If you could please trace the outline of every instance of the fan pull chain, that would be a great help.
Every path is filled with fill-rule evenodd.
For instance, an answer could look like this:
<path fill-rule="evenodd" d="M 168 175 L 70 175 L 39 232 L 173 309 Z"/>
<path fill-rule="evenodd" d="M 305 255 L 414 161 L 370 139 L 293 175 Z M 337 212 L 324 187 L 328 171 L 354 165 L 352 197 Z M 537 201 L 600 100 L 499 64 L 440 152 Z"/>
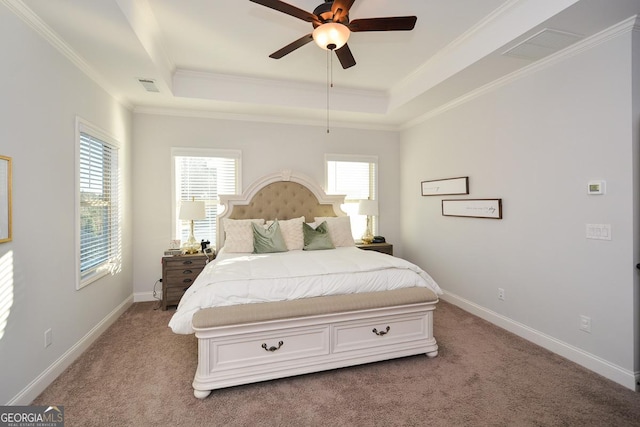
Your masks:
<path fill-rule="evenodd" d="M 327 86 L 326 91 L 327 89 L 326 100 L 326 133 L 328 134 L 330 133 L 329 122 L 329 115 L 330 103 L 329 105 L 330 87 L 333 85 L 332 80 L 332 75 L 330 63 L 331 59 L 330 60 L 332 51 L 329 49 L 327 49 Z"/>

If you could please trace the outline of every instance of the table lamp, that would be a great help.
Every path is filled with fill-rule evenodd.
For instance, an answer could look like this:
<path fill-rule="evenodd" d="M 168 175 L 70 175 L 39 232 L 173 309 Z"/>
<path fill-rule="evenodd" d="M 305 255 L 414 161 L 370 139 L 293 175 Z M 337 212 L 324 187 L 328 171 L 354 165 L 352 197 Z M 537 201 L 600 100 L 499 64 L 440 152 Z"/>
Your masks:
<path fill-rule="evenodd" d="M 190 233 L 188 239 L 182 246 L 183 252 L 188 254 L 197 253 L 201 247 L 200 243 L 195 239 L 194 232 L 194 220 L 201 220 L 206 218 L 205 205 L 204 201 L 195 201 L 195 198 L 192 198 L 192 201 L 181 201 L 179 216 L 180 220 L 190 221 Z"/>
<path fill-rule="evenodd" d="M 372 216 L 378 216 L 378 202 L 375 200 L 366 199 L 368 200 L 360 200 L 359 205 L 358 213 L 361 215 L 367 215 L 367 223 L 366 230 L 362 238 L 362 242 L 366 244 L 370 244 L 373 240 L 372 227 Z"/>

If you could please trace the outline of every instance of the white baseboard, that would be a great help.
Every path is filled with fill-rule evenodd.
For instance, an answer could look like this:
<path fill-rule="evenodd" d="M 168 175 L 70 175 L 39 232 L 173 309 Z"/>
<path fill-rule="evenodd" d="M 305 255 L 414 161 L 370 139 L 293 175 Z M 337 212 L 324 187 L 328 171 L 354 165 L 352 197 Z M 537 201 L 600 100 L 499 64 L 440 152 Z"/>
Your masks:
<path fill-rule="evenodd" d="M 636 391 L 640 380 L 640 373 L 631 371 L 618 366 L 585 351 L 527 326 L 456 295 L 450 292 L 444 291 L 443 300 L 451 303 L 475 315 L 563 357 L 630 389 Z"/>
<path fill-rule="evenodd" d="M 6 404 L 11 406 L 20 405 L 30 405 L 33 400 L 39 395 L 68 367 L 110 326 L 133 304 L 133 295 L 131 295 L 113 310 L 73 346 L 69 349 L 11 400 Z"/>
<path fill-rule="evenodd" d="M 161 291 L 157 291 L 155 296 L 154 297 L 154 292 L 140 292 L 134 293 L 133 298 L 134 298 L 134 302 L 139 302 L 160 301 L 162 298 L 162 293 Z"/>

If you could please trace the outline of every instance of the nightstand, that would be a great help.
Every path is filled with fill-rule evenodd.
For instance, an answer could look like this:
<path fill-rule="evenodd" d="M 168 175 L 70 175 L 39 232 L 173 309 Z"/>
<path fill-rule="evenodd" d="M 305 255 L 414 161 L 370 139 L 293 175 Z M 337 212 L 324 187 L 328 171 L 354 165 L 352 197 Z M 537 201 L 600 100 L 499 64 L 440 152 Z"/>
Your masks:
<path fill-rule="evenodd" d="M 204 268 L 208 259 L 207 255 L 200 253 L 198 254 L 188 255 L 166 256 L 162 258 L 162 310 L 166 310 L 169 305 L 177 305 L 185 292 Z"/>
<path fill-rule="evenodd" d="M 370 250 L 379 252 L 384 253 L 389 255 L 393 255 L 393 245 L 388 243 L 373 243 L 369 244 L 357 244 L 356 246 L 361 249 L 366 250 Z"/>

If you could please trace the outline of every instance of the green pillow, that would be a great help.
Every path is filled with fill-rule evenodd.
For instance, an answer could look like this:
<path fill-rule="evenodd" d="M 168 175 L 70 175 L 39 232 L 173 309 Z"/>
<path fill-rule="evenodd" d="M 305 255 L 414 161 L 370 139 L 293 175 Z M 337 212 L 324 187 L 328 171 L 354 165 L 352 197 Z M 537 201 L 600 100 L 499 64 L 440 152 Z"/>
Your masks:
<path fill-rule="evenodd" d="M 254 249 L 253 253 L 259 254 L 264 253 L 287 252 L 287 247 L 281 232 L 277 219 L 266 229 L 261 225 L 252 222 L 253 232 L 253 241 Z"/>
<path fill-rule="evenodd" d="M 303 224 L 304 245 L 303 250 L 315 250 L 334 249 L 335 247 L 330 237 L 327 222 L 325 221 L 319 225 L 315 229 L 304 222 Z"/>

